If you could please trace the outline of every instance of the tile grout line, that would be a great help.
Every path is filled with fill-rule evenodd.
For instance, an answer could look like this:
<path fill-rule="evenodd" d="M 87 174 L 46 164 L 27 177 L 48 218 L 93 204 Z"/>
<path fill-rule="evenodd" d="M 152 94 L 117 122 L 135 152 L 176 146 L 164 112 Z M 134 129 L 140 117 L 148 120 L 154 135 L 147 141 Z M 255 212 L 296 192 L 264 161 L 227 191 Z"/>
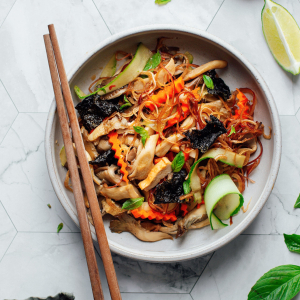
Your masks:
<path fill-rule="evenodd" d="M 4 88 L 7 94 L 15 107 L 18 113 L 19 113 L 19 111 L 13 100 L 5 86 L 2 80 L 0 78 L 0 81 Z"/>
<path fill-rule="evenodd" d="M 192 293 L 189 294 L 192 300 L 194 300 L 193 296 L 190 294 Z"/>
<path fill-rule="evenodd" d="M 11 222 L 15 229 L 18 234 L 18 231 L 15 225 L 7 211 L 2 201 L 0 199 L 0 202 L 3 208 Z"/>
<path fill-rule="evenodd" d="M 222 6 L 225 1 L 226 0 L 223 0 L 223 1 L 219 7 L 217 11 L 213 17 L 211 21 L 205 31 L 207 31 L 214 20 L 215 18 Z"/>
<path fill-rule="evenodd" d="M 0 265 L 2 261 L 6 255 L 7 252 L 12 244 L 14 240 L 18 234 L 18 233 L 17 231 L 14 237 L 6 250 L 3 256 L 0 260 Z"/>
<path fill-rule="evenodd" d="M 93 3 L 101 17 L 105 24 L 111 35 L 112 35 L 112 33 L 105 20 L 99 10 L 94 1 L 95 0 L 92 0 Z"/>
<path fill-rule="evenodd" d="M 6 20 L 8 16 L 13 8 L 17 1 L 18 0 L 15 0 L 15 1 L 11 8 L 7 14 L 7 15 L 3 21 L 0 25 L 0 29 Z"/>
<path fill-rule="evenodd" d="M 19 114 L 19 111 L 11 124 L 8 129 L 2 140 L 0 142 L 0 147 L 2 143 L 8 134 L 12 127 L 12 126 L 16 120 Z"/>
<path fill-rule="evenodd" d="M 199 276 L 195 283 L 191 289 L 189 294 L 191 295 L 192 292 L 197 283 L 201 277 L 203 273 L 207 267 L 213 256 L 214 256 L 215 252 L 213 252 L 213 253 L 209 259 L 207 263 L 202 271 Z"/>

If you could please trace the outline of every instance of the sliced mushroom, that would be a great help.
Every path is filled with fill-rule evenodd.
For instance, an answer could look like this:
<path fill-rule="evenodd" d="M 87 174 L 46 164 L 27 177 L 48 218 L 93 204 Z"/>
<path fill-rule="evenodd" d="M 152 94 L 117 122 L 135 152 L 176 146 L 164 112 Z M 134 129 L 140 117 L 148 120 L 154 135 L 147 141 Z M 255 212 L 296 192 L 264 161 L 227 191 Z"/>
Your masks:
<path fill-rule="evenodd" d="M 122 209 L 120 205 L 116 203 L 112 200 L 110 198 L 106 198 L 106 199 L 101 201 L 102 209 L 102 215 L 109 214 L 113 216 L 117 216 L 121 214 L 127 210 L 123 209 Z"/>
<path fill-rule="evenodd" d="M 137 137 L 135 140 L 133 145 L 130 144 L 132 143 L 134 139 L 134 135 L 130 135 L 132 134 L 128 135 L 127 135 L 122 138 L 122 143 L 123 143 L 128 146 L 133 146 L 137 148 L 138 148 L 140 144 L 140 141 Z"/>
<path fill-rule="evenodd" d="M 183 77 L 184 81 L 188 81 L 195 78 L 208 71 L 214 69 L 221 69 L 226 67 L 227 66 L 227 62 L 222 60 L 214 60 L 200 66 L 199 67 L 192 70 Z"/>
<path fill-rule="evenodd" d="M 146 178 L 150 171 L 153 165 L 153 160 L 155 152 L 155 148 L 158 140 L 159 135 L 157 134 L 149 137 L 146 141 L 145 146 L 140 152 L 138 151 L 137 159 L 135 161 L 132 167 L 131 174 L 129 177 L 130 180 L 135 179 L 142 180 Z"/>
<path fill-rule="evenodd" d="M 175 72 L 175 64 L 173 58 L 171 58 L 167 65 L 166 64 L 165 69 L 163 69 L 157 73 L 156 77 L 155 75 L 156 82 L 157 82 L 162 85 L 169 81 L 169 76 L 167 75 L 171 74 L 173 76 Z"/>
<path fill-rule="evenodd" d="M 115 116 L 111 119 L 103 121 L 97 128 L 96 126 L 95 130 L 88 136 L 89 141 L 93 141 L 97 139 L 97 138 L 101 136 L 106 135 L 113 130 L 120 129 L 124 129 L 128 127 L 128 123 L 126 119 L 120 116 Z"/>
<path fill-rule="evenodd" d="M 190 227 L 192 225 L 198 222 L 200 222 L 207 218 L 207 214 L 206 210 L 205 205 L 201 205 L 200 208 L 195 208 L 186 215 L 178 224 L 177 237 L 179 237 L 183 235 Z"/>
<path fill-rule="evenodd" d="M 137 149 L 135 147 L 131 147 L 133 148 L 128 152 L 127 157 L 127 161 L 131 162 L 132 161 L 136 158 L 137 153 Z"/>
<path fill-rule="evenodd" d="M 101 100 L 111 100 L 120 96 L 126 92 L 127 90 L 127 85 L 123 87 L 112 92 L 106 94 L 102 96 L 101 95 Z"/>
<path fill-rule="evenodd" d="M 210 225 L 209 219 L 208 218 L 200 222 L 195 223 L 188 228 L 190 229 L 199 229 L 204 227 Z"/>
<path fill-rule="evenodd" d="M 116 220 L 112 220 L 110 224 L 110 228 L 112 232 L 118 233 L 125 232 L 129 232 L 136 236 L 136 237 L 142 241 L 148 242 L 152 242 L 159 241 L 165 239 L 174 239 L 169 235 L 165 233 L 159 232 L 151 232 L 148 230 L 142 227 L 139 222 L 137 222 L 134 218 L 127 214 L 123 214 L 118 217 L 120 219 Z"/>
<path fill-rule="evenodd" d="M 111 149 L 111 145 L 108 140 L 109 139 L 103 138 L 101 138 L 97 146 L 97 150 L 99 151 L 103 151 L 103 152 L 108 150 Z"/>
<path fill-rule="evenodd" d="M 114 165 L 110 165 L 106 170 L 101 171 L 95 175 L 101 179 L 101 180 L 105 179 L 107 182 L 115 184 L 119 183 L 121 179 L 121 175 L 119 175 L 115 173 L 118 168 L 118 167 Z"/>
<path fill-rule="evenodd" d="M 119 200 L 131 198 L 136 198 L 141 197 L 141 195 L 136 187 L 131 184 L 128 184 L 123 186 L 117 187 L 107 187 L 102 188 L 100 192 L 103 196 L 116 200 L 116 201 Z"/>
<path fill-rule="evenodd" d="M 151 170 L 146 179 L 142 181 L 138 184 L 141 190 L 143 190 L 148 191 L 157 185 L 160 181 L 162 179 L 167 176 L 170 172 L 172 172 L 171 162 L 165 157 L 163 157 Z"/>

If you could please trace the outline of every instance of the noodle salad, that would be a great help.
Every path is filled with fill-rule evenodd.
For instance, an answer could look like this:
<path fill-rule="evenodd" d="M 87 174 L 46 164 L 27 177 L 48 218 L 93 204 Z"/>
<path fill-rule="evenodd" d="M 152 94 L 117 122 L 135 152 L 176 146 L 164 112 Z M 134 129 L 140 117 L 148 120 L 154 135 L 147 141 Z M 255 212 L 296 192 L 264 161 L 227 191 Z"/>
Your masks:
<path fill-rule="evenodd" d="M 80 100 L 76 107 L 83 140 L 102 214 L 113 216 L 109 226 L 112 232 L 119 233 L 127 231 L 143 241 L 151 242 L 183 236 L 188 230 L 210 226 L 212 230 L 218 230 L 232 224 L 232 217 L 241 211 L 245 212 L 243 193 L 248 183 L 254 183 L 250 178 L 251 174 L 260 163 L 263 152 L 261 138 L 270 139 L 272 134 L 265 135 L 263 122 L 254 121 L 254 113 L 257 100 L 255 92 L 248 88 L 236 88 L 233 92 L 218 75 L 216 70 L 228 67 L 225 60 L 215 60 L 199 65 L 193 63 L 193 55 L 188 52 L 181 53 L 179 48 L 167 46 L 164 42 L 166 38 L 159 38 L 155 50 L 151 51 L 140 42 L 134 55 L 121 51 L 116 52 L 107 63 L 100 76 L 90 84 L 88 93 L 84 93 L 78 86 L 73 87 Z M 62 165 L 68 168 L 63 146 L 60 153 Z M 86 193 L 85 202 L 89 220 L 93 224 Z M 67 171 L 65 187 L 72 191 Z M 251 157 L 254 153 L 258 154 L 255 159 Z"/>

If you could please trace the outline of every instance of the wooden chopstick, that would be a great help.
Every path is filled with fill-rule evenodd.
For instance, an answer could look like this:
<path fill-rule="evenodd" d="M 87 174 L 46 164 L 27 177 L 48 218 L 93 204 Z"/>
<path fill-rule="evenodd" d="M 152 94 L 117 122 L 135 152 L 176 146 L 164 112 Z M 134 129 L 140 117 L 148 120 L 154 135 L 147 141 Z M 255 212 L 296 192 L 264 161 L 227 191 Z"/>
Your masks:
<path fill-rule="evenodd" d="M 94 247 L 90 230 L 89 223 L 86 213 L 83 194 L 76 160 L 72 142 L 62 94 L 53 51 L 51 43 L 50 36 L 48 35 L 44 35 L 44 39 L 48 60 L 51 76 L 57 106 L 57 110 L 62 131 L 63 139 L 68 163 L 68 167 L 70 172 L 73 190 L 80 227 L 85 251 L 90 278 L 93 294 L 95 300 L 104 299 L 95 253 Z"/>
<path fill-rule="evenodd" d="M 63 94 L 71 126 L 73 136 L 77 152 L 82 175 L 86 190 L 87 195 L 89 202 L 94 224 L 102 259 L 106 274 L 112 300 L 118 300 L 122 299 L 121 296 L 109 246 L 105 230 L 93 181 L 88 162 L 86 157 L 85 150 L 76 114 L 70 90 L 64 66 L 55 30 L 53 24 L 48 26 L 48 27 L 55 57 L 57 67 L 60 78 Z"/>

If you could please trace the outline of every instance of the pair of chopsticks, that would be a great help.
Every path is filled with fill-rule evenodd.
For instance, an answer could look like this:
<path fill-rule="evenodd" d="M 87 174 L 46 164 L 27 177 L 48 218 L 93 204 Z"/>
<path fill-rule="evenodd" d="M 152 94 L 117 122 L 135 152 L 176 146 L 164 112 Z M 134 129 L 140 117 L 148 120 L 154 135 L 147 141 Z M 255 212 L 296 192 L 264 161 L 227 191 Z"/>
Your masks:
<path fill-rule="evenodd" d="M 110 291 L 112 300 L 121 299 L 121 296 L 115 271 L 99 206 L 88 162 L 86 157 L 85 150 L 71 94 L 63 62 L 54 26 L 52 23 L 48 27 L 50 35 L 48 34 L 44 35 L 44 39 L 53 87 L 57 106 L 57 110 L 62 131 L 63 139 L 68 163 L 80 226 L 85 252 L 93 294 L 95 300 L 104 299 L 93 243 L 85 207 L 83 194 L 75 156 L 65 107 L 66 106 L 74 139 L 81 171 L 87 194 L 102 258 Z M 63 96 L 65 100 L 65 106 L 64 104 Z"/>

